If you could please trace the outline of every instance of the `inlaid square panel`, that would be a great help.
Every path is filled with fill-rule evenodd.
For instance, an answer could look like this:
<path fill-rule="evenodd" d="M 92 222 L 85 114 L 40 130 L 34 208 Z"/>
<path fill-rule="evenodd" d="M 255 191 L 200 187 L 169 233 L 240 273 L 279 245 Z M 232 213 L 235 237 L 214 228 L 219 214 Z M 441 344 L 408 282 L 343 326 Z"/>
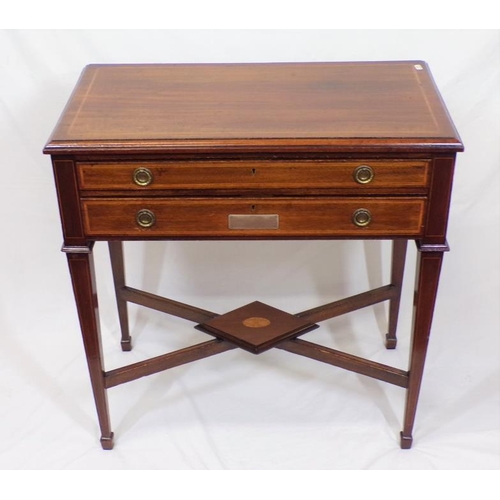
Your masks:
<path fill-rule="evenodd" d="M 318 328 L 318 326 L 293 315 L 257 301 L 249 304 L 217 317 L 205 323 L 195 326 L 199 330 L 229 341 L 250 352 L 258 354 L 271 348 L 283 340 L 297 336 Z"/>

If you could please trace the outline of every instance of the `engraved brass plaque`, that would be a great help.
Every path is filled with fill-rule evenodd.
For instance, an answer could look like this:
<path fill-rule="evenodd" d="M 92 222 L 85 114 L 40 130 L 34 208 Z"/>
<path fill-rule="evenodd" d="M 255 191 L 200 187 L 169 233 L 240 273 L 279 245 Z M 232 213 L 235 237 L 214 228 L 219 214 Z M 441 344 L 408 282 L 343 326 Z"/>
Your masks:
<path fill-rule="evenodd" d="M 228 217 L 228 228 L 232 230 L 255 230 L 270 229 L 272 230 L 279 229 L 279 215 L 275 214 L 265 214 L 261 215 L 251 214 L 230 214 Z"/>

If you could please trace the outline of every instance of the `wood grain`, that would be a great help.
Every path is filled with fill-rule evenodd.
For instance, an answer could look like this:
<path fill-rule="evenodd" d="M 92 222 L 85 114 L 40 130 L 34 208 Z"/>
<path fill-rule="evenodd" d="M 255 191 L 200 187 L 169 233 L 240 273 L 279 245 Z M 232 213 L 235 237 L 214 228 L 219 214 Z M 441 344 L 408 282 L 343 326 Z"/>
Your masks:
<path fill-rule="evenodd" d="M 285 189 L 350 189 L 361 194 L 365 192 L 404 190 L 427 187 L 429 162 L 418 160 L 392 160 L 364 159 L 362 160 L 327 161 L 301 160 L 290 161 L 275 160 L 187 161 L 97 162 L 78 162 L 77 167 L 80 188 L 84 191 L 119 190 L 129 190 L 143 195 L 160 190 L 171 190 L 194 189 L 199 190 L 226 189 L 242 191 L 250 189 L 270 190 Z M 357 183 L 354 177 L 355 169 L 362 165 L 368 165 L 374 172 L 373 180 L 366 184 Z M 151 173 L 153 180 L 149 185 L 142 187 L 133 182 L 133 172 L 140 168 L 147 168 Z"/>
<path fill-rule="evenodd" d="M 46 153 L 57 154 L 73 152 L 121 149 L 136 150 L 176 150 L 195 151 L 202 148 L 230 150 L 241 149 L 262 151 L 305 146 L 310 148 L 316 146 L 336 151 L 352 147 L 376 150 L 389 143 L 393 148 L 404 148 L 412 142 L 428 149 L 437 148 L 455 151 L 462 150 L 461 142 L 431 77 L 426 64 L 421 61 L 350 63 L 217 64 L 91 65 L 86 67 L 58 124 L 45 149 Z"/>
<path fill-rule="evenodd" d="M 215 339 L 169 353 L 162 355 L 109 371 L 104 374 L 104 382 L 107 389 L 133 380 L 192 362 L 198 360 L 231 350 L 237 347 L 230 343 Z"/>
<path fill-rule="evenodd" d="M 93 238 L 114 236 L 127 239 L 156 237 L 173 238 L 186 238 L 213 237 L 233 239 L 258 237 L 277 238 L 325 237 L 414 236 L 421 234 L 426 199 L 416 198 L 365 198 L 303 199 L 297 198 L 281 199 L 203 199 L 195 198 L 149 199 L 87 199 L 82 202 L 82 207 L 86 234 Z M 279 218 L 279 229 L 232 230 L 228 226 L 228 218 L 229 214 L 277 214 Z M 144 229 L 136 223 L 136 214 L 144 208 L 156 214 L 156 222 L 152 227 Z M 372 215 L 372 222 L 366 227 L 357 227 L 352 221 L 352 215 L 359 208 L 368 209 Z"/>
<path fill-rule="evenodd" d="M 294 339 L 285 341 L 275 347 L 339 367 L 402 387 L 407 388 L 409 379 L 408 372 L 386 365 L 372 361 L 349 354 L 300 339 Z"/>

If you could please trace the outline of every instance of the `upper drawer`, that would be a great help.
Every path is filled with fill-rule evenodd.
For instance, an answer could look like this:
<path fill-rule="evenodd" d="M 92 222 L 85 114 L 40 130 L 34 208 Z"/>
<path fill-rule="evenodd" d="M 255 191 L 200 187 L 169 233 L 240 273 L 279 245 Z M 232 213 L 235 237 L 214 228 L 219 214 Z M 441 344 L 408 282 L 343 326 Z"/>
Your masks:
<path fill-rule="evenodd" d="M 396 160 L 330 161 L 316 160 L 284 161 L 280 160 L 258 161 L 214 161 L 112 162 L 100 163 L 82 162 L 78 163 L 78 176 L 81 189 L 91 191 L 124 190 L 145 192 L 149 190 L 232 190 L 268 189 L 343 189 L 374 191 L 390 189 L 403 191 L 425 189 L 428 183 L 429 162 L 424 160 Z"/>

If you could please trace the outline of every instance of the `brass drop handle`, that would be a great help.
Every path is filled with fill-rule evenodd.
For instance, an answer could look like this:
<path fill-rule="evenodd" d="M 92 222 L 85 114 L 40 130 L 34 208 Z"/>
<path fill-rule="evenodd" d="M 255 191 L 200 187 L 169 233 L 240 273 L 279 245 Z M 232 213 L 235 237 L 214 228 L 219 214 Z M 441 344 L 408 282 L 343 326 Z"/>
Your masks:
<path fill-rule="evenodd" d="M 153 181 L 153 175 L 151 171 L 147 168 L 142 167 L 140 168 L 136 168 L 133 173 L 133 180 L 136 185 L 143 187 L 150 185 Z"/>
<path fill-rule="evenodd" d="M 352 221 L 356 226 L 360 227 L 364 227 L 368 226 L 371 222 L 372 221 L 372 217 L 370 211 L 366 209 L 362 208 L 355 210 L 352 216 Z"/>
<path fill-rule="evenodd" d="M 142 209 L 137 212 L 136 217 L 136 221 L 139 226 L 143 228 L 149 228 L 153 226 L 155 224 L 156 220 L 155 214 L 151 211 L 147 209 Z"/>
<path fill-rule="evenodd" d="M 354 170 L 353 175 L 355 181 L 360 184 L 367 184 L 373 181 L 375 175 L 373 170 L 370 166 L 366 165 L 360 165 Z"/>

